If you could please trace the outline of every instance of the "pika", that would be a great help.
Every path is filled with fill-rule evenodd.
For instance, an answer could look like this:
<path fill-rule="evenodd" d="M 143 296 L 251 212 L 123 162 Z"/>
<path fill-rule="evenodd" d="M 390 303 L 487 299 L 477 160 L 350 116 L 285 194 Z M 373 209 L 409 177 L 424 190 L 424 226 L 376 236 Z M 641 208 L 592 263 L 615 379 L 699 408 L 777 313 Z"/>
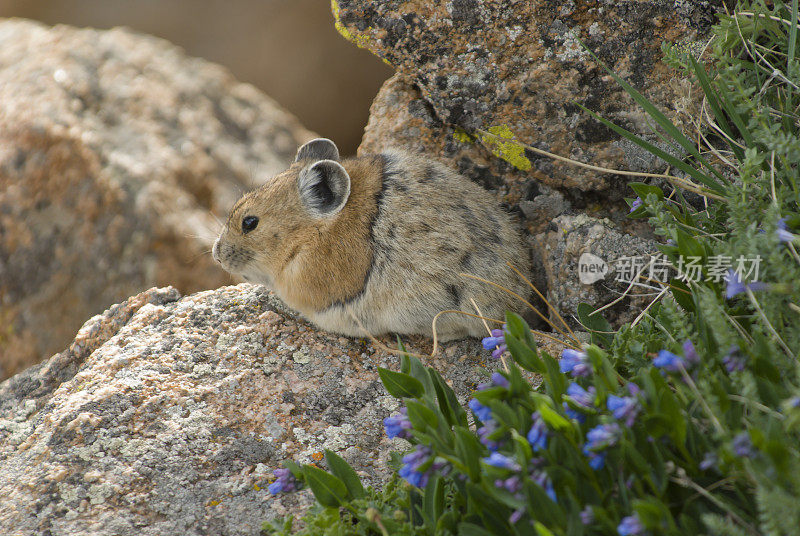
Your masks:
<path fill-rule="evenodd" d="M 529 287 L 506 263 L 525 273 L 531 272 L 528 253 L 510 215 L 503 211 L 489 192 L 434 160 L 397 150 L 342 160 L 333 141 L 320 137 L 300 146 L 293 165 L 259 188 L 244 195 L 232 208 L 226 224 L 213 246 L 212 255 L 226 271 L 270 288 L 290 307 L 324 330 L 350 336 L 380 335 L 387 333 L 432 335 L 432 320 L 441 310 L 457 310 L 475 314 L 471 298 L 485 316 L 503 320 L 506 309 L 519 310 L 520 300 L 489 284 L 459 275 L 464 272 L 495 283 L 527 297 Z M 445 313 L 435 322 L 439 340 L 486 336 L 486 328 L 481 320 L 456 313 Z"/>

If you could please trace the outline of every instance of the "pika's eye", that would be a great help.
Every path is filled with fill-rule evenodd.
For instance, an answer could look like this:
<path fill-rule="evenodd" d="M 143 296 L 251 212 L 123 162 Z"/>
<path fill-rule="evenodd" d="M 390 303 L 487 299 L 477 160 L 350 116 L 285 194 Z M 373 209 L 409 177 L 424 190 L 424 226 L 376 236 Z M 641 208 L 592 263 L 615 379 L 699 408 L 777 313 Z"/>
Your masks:
<path fill-rule="evenodd" d="M 242 230 L 244 234 L 245 234 L 253 230 L 257 227 L 259 221 L 258 217 L 252 216 L 245 216 L 242 221 Z"/>

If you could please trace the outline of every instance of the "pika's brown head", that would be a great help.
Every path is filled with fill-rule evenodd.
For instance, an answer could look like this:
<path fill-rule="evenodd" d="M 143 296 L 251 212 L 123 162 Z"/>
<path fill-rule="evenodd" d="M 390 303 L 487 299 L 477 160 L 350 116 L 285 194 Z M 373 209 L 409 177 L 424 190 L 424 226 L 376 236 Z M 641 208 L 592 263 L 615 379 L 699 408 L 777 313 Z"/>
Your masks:
<path fill-rule="evenodd" d="M 319 241 L 319 237 L 331 226 L 349 199 L 351 187 L 350 176 L 340 163 L 338 149 L 330 139 L 317 138 L 300 147 L 293 164 L 266 184 L 242 197 L 231 210 L 225 227 L 213 247 L 212 254 L 225 270 L 252 282 L 263 284 L 274 288 L 276 281 L 287 276 L 286 272 L 292 270 L 292 261 Z"/>

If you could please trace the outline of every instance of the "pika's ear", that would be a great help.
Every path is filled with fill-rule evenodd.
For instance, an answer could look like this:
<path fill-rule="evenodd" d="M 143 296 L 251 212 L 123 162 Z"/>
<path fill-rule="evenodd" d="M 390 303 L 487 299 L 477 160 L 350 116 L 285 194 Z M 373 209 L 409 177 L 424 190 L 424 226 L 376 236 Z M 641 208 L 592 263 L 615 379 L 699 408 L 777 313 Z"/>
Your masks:
<path fill-rule="evenodd" d="M 321 160 L 303 169 L 300 173 L 298 179 L 298 188 L 300 199 L 310 212 L 316 216 L 331 216 L 339 212 L 346 203 L 350 193 L 350 177 L 342 165 L 332 160 Z"/>
<path fill-rule="evenodd" d="M 306 159 L 314 161 L 327 160 L 339 161 L 340 158 L 338 149 L 332 140 L 325 138 L 316 138 L 306 143 L 299 148 L 294 162 Z"/>

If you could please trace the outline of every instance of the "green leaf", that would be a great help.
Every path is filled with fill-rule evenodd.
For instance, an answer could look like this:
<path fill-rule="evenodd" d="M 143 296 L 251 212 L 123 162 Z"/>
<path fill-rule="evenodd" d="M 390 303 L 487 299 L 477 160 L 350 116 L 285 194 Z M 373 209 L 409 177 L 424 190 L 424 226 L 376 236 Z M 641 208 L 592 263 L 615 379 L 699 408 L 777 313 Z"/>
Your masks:
<path fill-rule="evenodd" d="M 427 428 L 431 428 L 435 432 L 438 428 L 438 419 L 435 412 L 423 404 L 413 400 L 408 400 L 406 403 L 408 417 L 415 430 L 422 431 L 426 431 Z"/>
<path fill-rule="evenodd" d="M 534 528 L 535 528 L 538 535 L 539 536 L 554 536 L 553 532 L 551 531 L 539 521 L 534 521 Z"/>
<path fill-rule="evenodd" d="M 664 199 L 664 194 L 661 188 L 657 186 L 650 184 L 635 182 L 629 183 L 629 185 L 643 201 L 649 194 L 654 194 L 660 199 Z"/>
<path fill-rule="evenodd" d="M 437 371 L 432 368 L 428 368 L 428 372 L 435 390 L 437 402 L 442 413 L 450 426 L 460 425 L 467 426 L 468 422 L 466 413 L 458 401 L 454 392 Z"/>
<path fill-rule="evenodd" d="M 688 286 L 682 281 L 674 277 L 670 282 L 670 291 L 677 303 L 685 310 L 690 313 L 695 311 L 696 309 L 692 293 Z"/>
<path fill-rule="evenodd" d="M 429 481 L 426 486 L 423 501 L 424 512 L 426 517 L 431 521 L 431 533 L 433 533 L 439 519 L 444 511 L 444 486 L 443 479 L 438 475 L 434 475 Z"/>
<path fill-rule="evenodd" d="M 476 480 L 480 478 L 480 465 L 479 460 L 485 448 L 481 445 L 478 439 L 472 432 L 465 428 L 457 427 L 455 430 L 455 440 L 456 452 L 467 468 L 467 476 L 472 480 Z"/>
<path fill-rule="evenodd" d="M 505 342 L 515 362 L 521 367 L 526 370 L 540 374 L 544 372 L 545 368 L 540 357 L 535 349 L 522 342 L 512 334 L 508 333 L 505 336 Z"/>
<path fill-rule="evenodd" d="M 551 428 L 555 430 L 564 430 L 572 428 L 571 422 L 556 412 L 546 403 L 540 399 L 537 404 L 537 410 L 540 414 L 543 421 Z"/>
<path fill-rule="evenodd" d="M 461 536 L 493 536 L 495 533 L 489 531 L 475 524 L 466 522 L 463 522 L 458 525 L 458 530 L 457 534 Z"/>
<path fill-rule="evenodd" d="M 345 485 L 349 494 L 349 498 L 360 498 L 365 495 L 365 491 L 361 482 L 355 470 L 342 458 L 338 454 L 326 448 L 324 452 L 325 459 L 332 473 L 342 481 Z"/>
<path fill-rule="evenodd" d="M 388 393 L 397 398 L 421 398 L 424 394 L 424 389 L 421 382 L 408 374 L 393 371 L 380 367 L 378 369 L 379 376 Z"/>
<path fill-rule="evenodd" d="M 323 506 L 333 508 L 337 508 L 346 502 L 348 493 L 347 487 L 343 481 L 337 477 L 323 470 L 311 465 L 304 465 L 303 470 L 306 484 L 310 487 L 317 501 Z"/>
<path fill-rule="evenodd" d="M 592 334 L 592 343 L 601 346 L 606 347 L 610 346 L 613 335 L 613 330 L 609 324 L 600 313 L 596 313 L 594 307 L 586 303 L 579 303 L 577 310 L 577 314 L 580 321 Z"/>

